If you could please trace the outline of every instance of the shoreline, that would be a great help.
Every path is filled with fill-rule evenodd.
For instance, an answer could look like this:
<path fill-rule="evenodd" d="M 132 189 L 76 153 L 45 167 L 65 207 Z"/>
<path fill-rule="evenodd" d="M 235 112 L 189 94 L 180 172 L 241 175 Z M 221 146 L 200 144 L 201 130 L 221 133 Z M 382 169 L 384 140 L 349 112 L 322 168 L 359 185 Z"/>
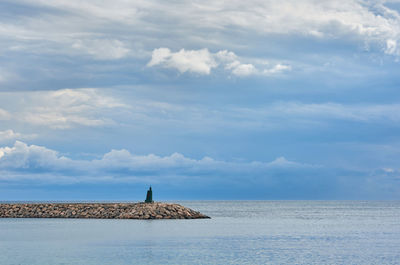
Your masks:
<path fill-rule="evenodd" d="M 158 219 L 202 219 L 210 217 L 199 212 L 175 203 L 167 203 L 157 202 L 149 203 L 140 202 L 136 203 L 12 203 L 0 204 L 0 218 L 70 218 L 93 219 L 137 219 L 141 220 Z"/>

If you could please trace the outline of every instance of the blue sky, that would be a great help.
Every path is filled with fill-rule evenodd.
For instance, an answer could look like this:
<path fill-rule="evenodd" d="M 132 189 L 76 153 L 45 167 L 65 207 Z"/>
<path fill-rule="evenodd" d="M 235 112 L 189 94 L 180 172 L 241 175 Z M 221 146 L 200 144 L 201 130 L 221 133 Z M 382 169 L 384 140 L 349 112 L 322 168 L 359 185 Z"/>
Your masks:
<path fill-rule="evenodd" d="M 153 186 L 155 200 L 202 199 L 400 199 L 400 75 L 400 1 L 312 1 L 145 1 L 5 0 L 0 2 L 0 200 L 143 200 L 148 184 Z"/>

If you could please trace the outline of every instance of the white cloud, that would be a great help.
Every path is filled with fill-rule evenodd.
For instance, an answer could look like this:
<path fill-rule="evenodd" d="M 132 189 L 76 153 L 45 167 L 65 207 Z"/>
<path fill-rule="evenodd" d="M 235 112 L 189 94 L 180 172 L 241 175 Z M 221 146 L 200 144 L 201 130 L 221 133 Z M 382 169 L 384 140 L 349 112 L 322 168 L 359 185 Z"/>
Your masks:
<path fill-rule="evenodd" d="M 9 140 L 24 139 L 31 139 L 36 137 L 38 135 L 27 135 L 16 132 L 12 131 L 14 130 L 8 129 L 10 130 L 0 131 L 0 142 L 9 141 Z"/>
<path fill-rule="evenodd" d="M 130 107 L 115 98 L 106 94 L 98 89 L 86 88 L 80 89 L 65 89 L 53 91 L 9 92 L 5 92 L 3 96 L 2 104 L 6 105 L 9 99 L 13 100 L 14 104 L 7 110 L 0 109 L 0 119 L 14 120 L 12 122 L 19 122 L 48 127 L 55 129 L 65 129 L 80 126 L 99 126 L 110 125 L 114 123 L 110 110 L 127 109 Z"/>
<path fill-rule="evenodd" d="M 241 77 L 253 75 L 269 74 L 267 75 L 277 74 L 291 69 L 291 67 L 287 65 L 279 64 L 274 65 L 273 67 L 262 70 L 257 68 L 251 63 L 241 63 L 241 62 L 236 54 L 230 51 L 222 50 L 215 53 L 210 53 L 208 49 L 194 50 L 186 50 L 182 49 L 178 52 L 174 53 L 168 48 L 160 48 L 153 50 L 151 59 L 146 66 L 151 67 L 159 65 L 165 68 L 177 69 L 181 73 L 190 72 L 209 75 L 212 69 L 221 65 L 232 74 Z"/>
<path fill-rule="evenodd" d="M 231 71 L 231 73 L 237 76 L 246 76 L 259 73 L 257 68 L 252 64 L 242 64 L 236 54 L 230 51 L 224 50 L 223 50 L 216 53 L 215 56 L 224 66 L 224 68 Z"/>
<path fill-rule="evenodd" d="M 268 164 L 271 166 L 288 167 L 301 167 L 305 165 L 299 163 L 287 160 L 285 157 L 279 157 L 273 161 Z"/>
<path fill-rule="evenodd" d="M 152 54 L 152 60 L 146 65 L 149 67 L 159 65 L 166 68 L 173 68 L 177 69 L 180 73 L 191 72 L 201 74 L 210 74 L 211 69 L 216 67 L 217 65 L 211 53 L 207 49 L 195 50 L 189 50 L 181 49 L 180 51 L 173 53 L 167 48 L 160 48 L 154 50 Z"/>
<path fill-rule="evenodd" d="M 291 66 L 289 65 L 280 64 L 276 64 L 276 65 L 269 69 L 264 69 L 263 72 L 264 74 L 268 75 L 280 73 L 285 71 L 289 71 L 291 70 Z"/>
<path fill-rule="evenodd" d="M 234 62 L 226 66 L 227 69 L 232 69 L 232 73 L 235 75 L 240 76 L 246 76 L 257 73 L 257 69 L 251 64 L 240 64 L 239 60 Z"/>
<path fill-rule="evenodd" d="M 389 54 L 395 54 L 400 55 L 400 51 L 397 46 L 397 40 L 389 39 L 386 42 L 386 48 L 385 52 Z"/>
<path fill-rule="evenodd" d="M 5 131 L 0 131 L 0 141 L 4 140 L 13 139 L 20 137 L 21 137 L 21 134 L 20 133 L 16 133 L 12 130 L 7 130 Z"/>
<path fill-rule="evenodd" d="M 395 169 L 391 168 L 382 168 L 383 171 L 387 173 L 394 173 L 395 171 Z"/>
<path fill-rule="evenodd" d="M 166 48 L 159 48 L 154 50 L 153 49 L 151 61 L 146 65 L 149 67 L 151 67 L 157 65 L 163 64 L 163 63 L 171 58 L 171 53 L 170 49 Z"/>
<path fill-rule="evenodd" d="M 72 44 L 72 48 L 88 54 L 92 56 L 97 59 L 104 60 L 109 60 L 120 59 L 125 57 L 130 54 L 130 49 L 125 47 L 124 43 L 118 40 L 98 39 L 92 40 L 77 40 Z"/>
<path fill-rule="evenodd" d="M 126 105 L 122 104 L 112 97 L 103 95 L 97 89 L 62 89 L 64 90 L 39 92 L 30 94 L 30 100 L 36 103 L 18 117 L 31 124 L 42 125 L 48 126 L 52 128 L 59 129 L 69 128 L 77 125 L 90 126 L 100 126 L 113 122 L 100 115 L 109 109 L 122 107 L 126 107 Z"/>
<path fill-rule="evenodd" d="M 0 108 L 0 120 L 8 120 L 12 117 L 11 116 L 9 112 L 5 110 Z"/>
<path fill-rule="evenodd" d="M 230 63 L 238 61 L 238 57 L 234 52 L 226 50 L 222 50 L 220 51 L 219 51 L 214 55 L 217 60 L 226 65 L 227 65 Z"/>
<path fill-rule="evenodd" d="M 168 156 L 164 156 L 164 157 L 152 154 L 146 155 L 133 155 L 128 151 L 124 149 L 120 150 L 113 150 L 105 154 L 101 160 L 94 160 L 93 162 L 98 166 L 104 168 L 112 169 L 116 169 L 120 168 L 132 171 L 143 171 L 147 170 L 156 171 L 163 169 L 165 170 L 169 169 L 169 170 L 173 169 L 178 171 L 190 169 L 201 166 L 206 166 L 218 162 L 206 157 L 202 159 L 198 160 L 188 158 L 179 153 L 174 153 Z"/>
<path fill-rule="evenodd" d="M 43 169 L 52 171 L 55 168 L 62 169 L 62 163 L 68 160 L 67 158 L 58 155 L 56 151 L 48 149 L 44 147 L 33 145 L 28 146 L 28 145 L 20 141 L 16 141 L 13 147 L 0 147 L 0 168 L 5 169 L 17 169 L 28 170 Z"/>

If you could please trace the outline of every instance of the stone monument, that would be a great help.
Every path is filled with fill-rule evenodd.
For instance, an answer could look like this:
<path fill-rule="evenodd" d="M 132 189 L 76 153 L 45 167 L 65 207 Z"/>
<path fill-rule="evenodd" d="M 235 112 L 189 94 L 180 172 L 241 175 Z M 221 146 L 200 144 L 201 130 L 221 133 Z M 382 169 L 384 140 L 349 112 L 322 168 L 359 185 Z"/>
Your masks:
<path fill-rule="evenodd" d="M 147 192 L 145 203 L 153 203 L 152 194 L 152 190 L 151 185 L 149 189 Z"/>

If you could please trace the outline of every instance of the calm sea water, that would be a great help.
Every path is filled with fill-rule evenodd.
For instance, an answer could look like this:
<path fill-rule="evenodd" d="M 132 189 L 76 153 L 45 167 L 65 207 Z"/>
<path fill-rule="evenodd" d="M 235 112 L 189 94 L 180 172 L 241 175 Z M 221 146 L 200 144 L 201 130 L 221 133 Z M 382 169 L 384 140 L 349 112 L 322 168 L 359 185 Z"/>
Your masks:
<path fill-rule="evenodd" d="M 159 264 L 400 264 L 400 202 L 354 201 L 185 201 L 180 203 L 209 215 L 213 219 L 195 220 L 111 220 L 47 219 L 0 219 L 0 265 L 41 265 L 74 264 L 78 265 Z"/>

